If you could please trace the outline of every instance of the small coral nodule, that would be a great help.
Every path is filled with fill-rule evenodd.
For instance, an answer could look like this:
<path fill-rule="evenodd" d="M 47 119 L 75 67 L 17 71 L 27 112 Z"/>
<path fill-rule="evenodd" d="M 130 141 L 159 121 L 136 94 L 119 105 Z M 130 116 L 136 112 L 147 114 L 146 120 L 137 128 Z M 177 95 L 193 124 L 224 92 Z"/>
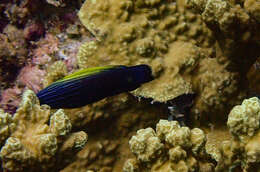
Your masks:
<path fill-rule="evenodd" d="M 132 136 L 129 142 L 130 150 L 135 154 L 136 158 L 127 160 L 124 165 L 123 172 L 133 172 L 149 170 L 157 169 L 159 171 L 201 171 L 205 166 L 210 167 L 209 171 L 213 171 L 213 165 L 210 161 L 205 149 L 206 137 L 205 133 L 201 129 L 197 128 L 191 129 L 191 130 L 187 127 L 181 127 L 177 121 L 160 120 L 156 127 L 156 132 L 151 128 L 142 129 L 138 130 L 136 135 Z"/>

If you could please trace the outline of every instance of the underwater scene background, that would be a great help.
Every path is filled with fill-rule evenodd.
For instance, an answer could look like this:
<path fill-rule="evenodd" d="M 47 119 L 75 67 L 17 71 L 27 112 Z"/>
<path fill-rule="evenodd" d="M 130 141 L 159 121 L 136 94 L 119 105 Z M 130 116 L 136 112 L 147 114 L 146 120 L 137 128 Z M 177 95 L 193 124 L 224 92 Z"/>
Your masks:
<path fill-rule="evenodd" d="M 86 172 L 205 172 L 224 171 L 245 172 L 260 171 L 260 0 L 255 0 L 73 0 L 0 0 L 0 152 L 1 172 L 33 172 L 37 171 Z"/>

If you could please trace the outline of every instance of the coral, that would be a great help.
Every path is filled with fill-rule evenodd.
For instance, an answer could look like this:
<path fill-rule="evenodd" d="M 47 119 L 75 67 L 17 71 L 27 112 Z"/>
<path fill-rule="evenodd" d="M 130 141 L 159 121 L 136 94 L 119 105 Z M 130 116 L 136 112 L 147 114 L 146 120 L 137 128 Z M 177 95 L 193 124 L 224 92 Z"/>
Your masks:
<path fill-rule="evenodd" d="M 44 171 L 113 172 L 122 171 L 126 172 L 171 171 L 260 171 L 259 124 L 259 99 L 255 98 L 248 99 L 238 106 L 247 95 L 259 95 L 259 59 L 259 37 L 259 0 L 186 0 L 106 0 L 86 0 L 80 10 L 78 15 L 85 28 L 79 22 L 76 13 L 83 1 L 55 0 L 27 0 L 13 1 L 3 0 L 0 4 L 0 58 L 1 104 L 0 117 L 1 171 Z M 134 65 L 143 63 L 151 65 L 155 80 L 130 93 L 123 93 L 80 108 L 52 110 L 46 105 L 40 106 L 37 98 L 32 91 L 25 91 L 26 87 L 36 92 L 73 71 L 82 68 L 109 65 Z M 171 100 L 185 93 L 195 93 L 194 103 L 187 119 L 189 127 L 180 126 L 179 122 L 158 119 L 167 119 L 168 111 L 167 107 Z M 21 95 L 25 90 L 24 96 L 21 103 Z M 89 136 L 84 131 L 88 131 Z"/>
<path fill-rule="evenodd" d="M 64 1 L 63 3 L 64 0 L 46 0 L 46 2 L 57 7 L 64 7 L 65 5 Z"/>
<path fill-rule="evenodd" d="M 156 127 L 156 135 L 163 145 L 152 150 L 156 151 L 159 147 L 162 152 L 148 161 L 143 161 L 139 157 L 141 153 L 146 154 L 145 147 L 150 142 L 146 139 L 148 135 L 143 135 L 139 134 L 145 131 L 150 131 L 151 135 L 150 137 L 153 138 L 155 133 L 153 129 L 149 128 L 139 130 L 136 136 L 133 136 L 129 142 L 131 151 L 136 155 L 136 158 L 127 160 L 124 166 L 124 172 L 166 170 L 164 169 L 175 171 L 234 171 L 255 171 L 260 167 L 260 163 L 259 159 L 260 153 L 259 139 L 260 135 L 259 125 L 260 107 L 260 99 L 253 97 L 243 101 L 241 105 L 237 105 L 230 111 L 227 124 L 232 137 L 220 138 L 221 142 L 214 144 L 216 151 L 212 150 L 212 146 L 206 145 L 207 138 L 211 140 L 214 139 L 210 135 L 213 131 L 206 135 L 203 130 L 194 127 L 191 131 L 188 127 L 182 127 L 175 121 L 160 120 Z M 136 140 L 136 137 L 140 137 L 138 142 L 133 142 L 132 140 Z M 211 156 L 217 163 L 217 165 L 214 164 L 212 159 L 208 156 Z M 133 145 L 140 149 L 132 149 Z M 220 137 L 220 133 L 214 136 L 216 137 Z M 220 132 L 219 129 L 214 129 Z"/>
<path fill-rule="evenodd" d="M 260 102 L 258 98 L 256 97 L 252 97 L 254 98 L 247 99 L 243 101 L 241 105 L 235 106 L 231 111 L 228 118 L 227 124 L 231 133 L 242 141 L 243 141 L 248 137 L 252 137 L 258 129 L 259 128 L 260 116 Z"/>
<path fill-rule="evenodd" d="M 107 65 L 114 65 L 118 64 L 129 65 L 141 64 L 142 63 L 149 64 L 152 68 L 155 80 L 146 84 L 132 92 L 134 96 L 149 98 L 156 102 L 166 102 L 186 93 L 197 93 L 195 104 L 192 111 L 195 115 L 190 116 L 194 120 L 206 121 L 213 118 L 218 111 L 224 111 L 224 107 L 229 110 L 237 101 L 243 95 L 239 87 L 239 79 L 237 71 L 228 70 L 230 63 L 229 59 L 224 56 L 224 60 L 216 59 L 212 59 L 209 57 L 216 57 L 216 51 L 220 49 L 215 43 L 215 38 L 212 33 L 203 22 L 202 17 L 191 11 L 183 0 L 177 3 L 170 1 L 151 1 L 137 2 L 130 0 L 126 0 L 118 2 L 117 0 L 109 0 L 105 2 L 98 0 L 94 1 L 85 1 L 78 14 L 81 21 L 86 28 L 96 37 L 96 41 L 89 41 L 81 45 L 77 57 L 80 68 Z M 224 112 L 221 114 L 228 114 Z"/>
<path fill-rule="evenodd" d="M 259 41 L 259 32 L 260 27 L 258 19 L 254 17 L 258 15 L 259 7 L 259 2 L 255 1 L 244 1 L 242 4 L 236 1 L 208 0 L 188 0 L 189 6 L 197 10 L 197 12 L 201 14 L 203 20 L 215 34 L 220 49 L 218 54 L 221 54 L 227 57 L 233 62 L 232 66 L 233 70 L 236 70 L 245 75 L 248 71 L 251 66 L 259 56 L 259 52 L 258 50 L 260 46 Z"/>
<path fill-rule="evenodd" d="M 24 64 L 27 59 L 28 52 L 27 49 L 27 45 L 23 35 L 23 31 L 16 28 L 15 26 L 11 25 L 7 25 L 4 30 L 2 35 L 1 33 L 0 36 L 1 43 L 0 48 L 0 77 L 1 85 L 6 87 L 8 85 L 5 82 L 14 80 L 16 76 L 18 71 Z"/>
<path fill-rule="evenodd" d="M 60 110 L 58 110 L 55 114 L 51 116 L 50 121 L 50 128 L 51 132 L 55 134 L 57 136 L 62 136 L 67 135 L 70 131 L 72 127 L 72 126 L 69 119 L 65 114 L 64 111 Z"/>
<path fill-rule="evenodd" d="M 260 105 L 260 100 L 256 97 L 252 97 L 252 98 L 244 100 L 242 104 L 234 107 L 230 112 L 227 123 L 229 130 L 232 135 L 232 139 L 228 141 L 224 142 L 220 148 L 220 156 L 217 167 L 216 166 L 216 171 L 222 171 L 225 169 L 240 169 L 240 171 L 256 171 L 260 164 L 259 158 L 260 152 L 259 142 L 260 132 L 259 127 Z"/>
<path fill-rule="evenodd" d="M 24 90 L 16 86 L 12 87 L 14 88 L 9 88 L 3 91 L 1 97 L 0 106 L 7 112 L 13 114 L 16 110 L 19 104 L 20 104 L 21 98 L 20 98 Z"/>
<path fill-rule="evenodd" d="M 34 22 L 36 23 L 31 23 L 27 24 L 27 25 L 24 30 L 24 36 L 27 41 L 34 41 L 38 39 L 39 38 L 44 35 L 45 31 L 45 29 L 42 23 L 38 23 Z"/>
<path fill-rule="evenodd" d="M 47 71 L 47 75 L 46 75 L 44 80 L 43 83 L 44 87 L 48 86 L 49 85 L 53 82 L 66 76 L 67 74 L 67 68 L 64 62 L 62 61 L 56 61 L 56 62 L 48 67 Z"/>
<path fill-rule="evenodd" d="M 26 86 L 29 89 L 34 91 L 35 92 L 39 92 L 42 87 L 43 79 L 47 72 L 41 69 L 38 66 L 28 65 L 24 67 L 23 67 L 19 73 L 18 77 L 17 78 L 17 83 L 20 85 Z"/>
<path fill-rule="evenodd" d="M 80 46 L 82 40 L 85 40 L 85 38 L 79 39 L 74 39 L 68 38 L 68 33 L 66 34 L 62 33 L 56 36 L 52 35 L 54 34 L 47 33 L 45 37 L 41 39 L 37 42 L 37 48 L 33 50 L 33 56 L 32 63 L 35 65 L 41 65 L 48 66 L 54 63 L 55 61 L 60 60 L 64 61 L 69 71 L 73 70 L 77 68 L 77 64 L 76 55 Z"/>
<path fill-rule="evenodd" d="M 201 56 L 199 48 L 192 44 L 181 42 L 173 43 L 177 40 L 189 40 L 196 44 L 200 39 L 201 34 L 188 35 L 195 30 L 200 30 L 204 34 L 209 35 L 207 40 L 204 40 L 205 46 L 211 46 L 211 36 L 207 29 L 201 23 L 200 19 L 195 16 L 191 17 L 192 14 L 189 12 L 182 14 L 186 17 L 179 17 L 183 12 L 183 6 L 179 6 L 175 3 L 160 1 L 148 5 L 136 4 L 132 1 L 120 1 L 120 4 L 115 0 L 111 0 L 104 3 L 101 1 L 86 1 L 79 12 L 80 19 L 84 26 L 96 36 L 97 40 L 84 43 L 79 50 L 78 57 L 78 63 L 81 68 L 100 65 L 118 64 L 131 65 L 143 63 L 150 64 L 157 79 L 134 93 L 136 95 L 153 98 L 155 101 L 164 102 L 184 93 L 191 92 L 191 85 L 187 75 L 195 68 Z M 192 26 L 195 22 L 197 29 Z"/>
<path fill-rule="evenodd" d="M 212 0 L 191 0 L 190 3 L 197 8 L 198 8 L 202 16 L 202 18 L 206 23 L 210 25 L 214 25 L 217 24 L 219 28 L 222 32 L 230 34 L 230 33 L 234 34 L 233 31 L 236 31 L 235 30 L 231 28 L 235 26 L 234 25 L 244 27 L 244 26 L 249 24 L 249 15 L 243 11 L 240 6 L 232 6 L 228 1 Z"/>
<path fill-rule="evenodd" d="M 78 156 L 78 162 L 76 161 L 71 164 L 65 169 L 62 171 L 71 171 L 75 170 L 80 171 L 84 171 L 84 169 L 98 171 L 112 171 L 112 167 L 111 167 L 116 160 L 116 158 L 114 154 L 116 154 L 116 151 L 119 145 L 117 141 L 103 139 L 98 141 L 97 140 L 90 143 L 88 143 L 92 141 L 89 141 L 84 149 L 78 153 L 77 158 Z"/>
<path fill-rule="evenodd" d="M 67 160 L 71 159 L 72 154 L 80 150 L 86 142 L 88 136 L 83 132 L 70 134 L 71 124 L 69 119 L 61 108 L 52 114 L 49 107 L 46 105 L 39 106 L 39 101 L 35 94 L 30 89 L 24 92 L 21 104 L 12 118 L 6 122 L 12 129 L 6 142 L 2 148 L 0 153 L 2 160 L 2 166 L 5 170 L 16 171 L 25 171 L 46 170 L 52 168 L 60 168 L 67 163 L 62 156 L 62 162 L 58 157 L 64 154 L 68 154 Z M 68 150 L 74 150 L 69 155 Z M 56 166 L 55 162 L 59 162 L 59 166 Z M 48 126 L 47 124 L 50 117 L 50 123 Z"/>
<path fill-rule="evenodd" d="M 77 68 L 77 58 L 76 58 L 78 50 L 81 44 L 81 41 L 79 40 L 70 40 L 69 38 L 69 40 L 65 42 L 61 45 L 59 46 L 59 50 L 57 51 L 56 56 L 60 59 L 64 61 L 67 67 L 68 71 L 71 71 Z"/>
<path fill-rule="evenodd" d="M 258 21 L 259 23 L 260 21 L 260 2 L 256 0 L 245 0 L 244 3 L 244 7 L 248 13 L 254 17 L 254 19 Z"/>
<path fill-rule="evenodd" d="M 234 105 L 238 104 L 245 95 L 245 91 L 243 91 L 239 85 L 239 74 L 235 72 L 231 72 L 225 67 L 230 65 L 230 62 L 225 60 L 221 62 L 216 58 L 211 59 L 203 59 L 200 64 L 200 66 L 196 72 L 197 73 L 192 80 L 193 82 L 193 88 L 195 93 L 199 94 L 199 96 L 194 103 L 194 108 L 192 108 L 192 113 L 193 111 L 194 118 L 200 118 L 200 121 L 214 122 L 219 121 L 219 119 L 227 120 L 227 115 L 229 111 Z"/>
<path fill-rule="evenodd" d="M 247 77 L 249 81 L 249 87 L 250 91 L 254 94 L 260 93 L 260 77 L 259 73 L 260 69 L 260 55 L 257 59 L 257 60 L 252 66 L 247 74 Z"/>
<path fill-rule="evenodd" d="M 123 172 L 138 172 L 139 170 L 139 164 L 137 160 L 135 159 L 128 159 L 125 163 L 123 168 Z"/>
<path fill-rule="evenodd" d="M 135 154 L 137 159 L 130 159 L 125 162 L 124 168 L 124 172 L 145 171 L 149 171 L 149 169 L 152 171 L 162 170 L 171 171 L 214 171 L 214 164 L 212 164 L 208 154 L 207 154 L 205 149 L 206 137 L 204 133 L 201 129 L 195 128 L 191 130 L 187 127 L 182 127 L 175 121 L 160 120 L 156 127 L 156 133 L 152 128 L 142 129 L 137 131 L 137 135 L 132 137 L 129 142 L 130 147 L 131 151 Z M 156 146 L 152 146 L 155 144 Z"/>
<path fill-rule="evenodd" d="M 58 49 L 59 41 L 57 37 L 51 34 L 46 34 L 44 38 L 40 39 L 37 43 L 38 47 L 37 48 L 33 50 L 33 58 L 32 60 L 33 64 L 40 65 L 44 65 L 52 60 L 52 56 Z"/>
<path fill-rule="evenodd" d="M 7 136 L 8 138 L 14 126 L 13 119 L 12 121 L 12 116 L 10 114 L 6 113 L 1 109 L 0 110 L 0 145 L 3 145 L 5 140 L 6 140 Z"/>
<path fill-rule="evenodd" d="M 5 14 L 9 21 L 13 24 L 17 24 L 21 25 L 26 23 L 26 22 L 30 17 L 31 13 L 35 8 L 36 4 L 40 5 L 39 4 L 39 2 L 34 2 L 31 0 L 23 0 L 19 2 L 9 3 L 7 3 L 5 8 L 4 11 Z M 32 7 L 33 6 L 35 7 Z"/>
<path fill-rule="evenodd" d="M 132 137 L 129 142 L 130 148 L 132 152 L 136 155 L 138 160 L 142 162 L 148 162 L 155 158 L 162 153 L 163 145 L 158 137 L 156 137 L 155 131 L 151 128 L 145 128 L 147 129 L 142 129 L 137 131 L 137 135 Z"/>
<path fill-rule="evenodd" d="M 111 97 L 81 108 L 71 109 L 66 109 L 65 112 L 69 117 L 73 126 L 78 129 L 84 128 L 84 131 L 88 131 L 89 137 L 88 143 L 86 145 L 77 155 L 76 160 L 64 169 L 63 172 L 76 171 L 83 172 L 87 170 L 98 171 L 106 170 L 115 171 L 122 171 L 124 161 L 131 156 L 128 146 L 129 137 L 131 137 L 136 130 L 150 126 L 154 126 L 159 119 L 164 113 L 161 106 L 157 105 L 151 105 L 149 101 L 140 101 L 129 94 L 126 93 Z"/>

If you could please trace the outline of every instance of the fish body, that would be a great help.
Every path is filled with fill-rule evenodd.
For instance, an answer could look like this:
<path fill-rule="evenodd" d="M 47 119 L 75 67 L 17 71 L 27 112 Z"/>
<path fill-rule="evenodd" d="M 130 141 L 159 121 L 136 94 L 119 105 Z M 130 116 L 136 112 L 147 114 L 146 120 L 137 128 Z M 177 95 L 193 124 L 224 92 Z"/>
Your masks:
<path fill-rule="evenodd" d="M 85 105 L 93 103 L 107 97 L 115 95 L 124 92 L 131 91 L 141 86 L 141 84 L 148 82 L 153 80 L 151 69 L 148 65 L 139 65 L 130 67 L 124 66 L 113 66 L 92 68 L 84 69 L 67 76 L 62 79 L 55 82 L 37 93 L 37 97 L 39 98 L 41 104 L 46 104 L 53 108 L 74 108 L 81 107 Z"/>

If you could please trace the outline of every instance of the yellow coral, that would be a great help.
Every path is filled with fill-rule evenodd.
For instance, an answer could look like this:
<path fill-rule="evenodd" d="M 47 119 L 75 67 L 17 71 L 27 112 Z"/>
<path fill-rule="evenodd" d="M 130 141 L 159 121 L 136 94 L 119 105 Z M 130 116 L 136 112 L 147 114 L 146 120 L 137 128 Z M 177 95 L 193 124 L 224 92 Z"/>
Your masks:
<path fill-rule="evenodd" d="M 10 114 L 6 113 L 1 109 L 0 110 L 0 144 L 4 144 L 3 143 L 7 137 L 11 134 L 11 132 L 14 127 L 15 126 L 13 122 L 12 117 Z"/>
<path fill-rule="evenodd" d="M 249 15 L 243 11 L 240 7 L 236 7 L 231 4 L 227 1 L 219 0 L 188 0 L 188 1 L 193 7 L 198 9 L 202 16 L 203 20 L 207 23 L 211 25 L 217 25 L 220 29 L 221 31 L 225 33 L 229 33 L 233 31 L 233 29 L 230 29 L 233 25 L 237 23 L 237 20 L 239 20 L 241 25 L 242 24 L 248 24 L 249 20 Z"/>
<path fill-rule="evenodd" d="M 253 15 L 254 18 L 259 22 L 260 22 L 260 2 L 257 0 L 245 0 L 244 2 L 244 6 L 247 11 L 252 15 Z"/>
<path fill-rule="evenodd" d="M 58 80 L 66 76 L 67 74 L 67 68 L 64 62 L 60 61 L 56 61 L 56 62 L 49 66 L 47 70 L 47 74 L 45 78 L 44 79 L 43 83 L 44 87 L 45 87 Z"/>
<path fill-rule="evenodd" d="M 96 36 L 97 40 L 84 43 L 81 47 L 77 56 L 79 64 L 81 68 L 103 65 L 113 65 L 117 64 L 132 65 L 143 63 L 150 64 L 155 72 L 158 79 L 133 92 L 135 95 L 144 97 L 153 98 L 155 101 L 164 102 L 174 98 L 184 93 L 188 93 L 192 92 L 191 85 L 188 73 L 194 70 L 197 65 L 200 58 L 201 58 L 200 49 L 192 44 L 182 42 L 184 36 L 186 40 L 193 39 L 194 43 L 200 35 L 189 37 L 189 29 L 194 30 L 194 26 L 190 23 L 197 22 L 195 19 L 186 21 L 186 19 L 180 16 L 184 7 L 178 4 L 160 0 L 156 1 L 141 1 L 125 0 L 121 1 L 115 0 L 109 0 L 105 2 L 100 0 L 94 1 L 86 1 L 79 12 L 79 17 L 84 26 L 93 34 Z M 207 35 L 210 32 L 200 24 L 195 27 Z M 182 15 L 189 15 L 192 13 L 188 12 Z M 177 40 L 182 41 L 174 44 Z M 204 41 L 209 43 L 209 40 Z"/>
<path fill-rule="evenodd" d="M 67 117 L 62 109 L 59 110 L 51 116 L 50 121 L 50 128 L 52 133 L 55 133 L 56 136 L 60 136 L 67 135 L 70 131 L 72 126 L 68 117 Z"/>
<path fill-rule="evenodd" d="M 256 97 L 252 97 L 254 98 L 247 99 L 243 101 L 242 105 L 235 106 L 231 111 L 228 119 L 227 124 L 231 133 L 235 136 L 239 138 L 243 141 L 244 137 L 252 137 L 259 128 L 260 116 L 260 102 L 258 98 Z"/>
<path fill-rule="evenodd" d="M 137 135 L 132 137 L 130 141 L 130 148 L 132 152 L 136 155 L 137 159 L 130 159 L 126 161 L 124 166 L 125 172 L 139 171 L 145 170 L 154 172 L 159 171 L 198 171 L 202 171 L 203 168 L 208 172 L 212 172 L 214 165 L 210 163 L 210 159 L 208 155 L 205 150 L 206 137 L 203 131 L 197 128 L 191 130 L 187 127 L 180 127 L 178 122 L 174 121 L 160 120 L 156 127 L 156 135 L 152 128 L 141 129 L 137 133 Z M 168 154 L 160 154 L 160 156 L 153 156 L 153 158 L 145 158 L 146 161 L 140 156 L 145 155 L 151 157 L 158 149 L 162 149 L 168 152 Z M 161 142 L 156 149 L 153 145 L 159 141 L 157 141 L 160 138 Z M 150 137 L 151 138 L 156 141 L 151 145 Z M 148 150 L 154 150 L 149 155 Z M 144 169 L 140 167 L 145 167 Z"/>
<path fill-rule="evenodd" d="M 137 135 L 132 137 L 129 142 L 130 148 L 133 153 L 137 155 L 137 157 L 140 161 L 147 162 L 152 161 L 152 159 L 154 159 L 159 155 L 162 153 L 163 145 L 158 138 L 152 128 L 148 128 L 146 129 L 142 129 L 137 131 Z"/>
<path fill-rule="evenodd" d="M 68 136 L 71 128 L 71 124 L 69 119 L 66 115 L 63 110 L 60 109 L 53 114 L 51 114 L 50 107 L 46 105 L 40 106 L 39 101 L 37 97 L 33 91 L 28 90 L 24 92 L 22 101 L 17 111 L 11 119 L 15 127 L 11 130 L 10 136 L 7 140 L 5 144 L 2 148 L 0 154 L 3 161 L 2 165 L 4 169 L 12 171 L 24 171 L 24 169 L 30 168 L 31 171 L 39 169 L 49 168 L 54 166 L 53 157 L 58 156 L 66 151 L 65 149 L 58 151 L 58 149 L 62 142 L 68 145 L 66 139 L 57 136 Z M 70 139 L 72 143 L 69 150 L 81 148 L 86 143 L 87 137 L 85 136 L 81 138 L 77 136 L 73 138 L 75 139 Z M 51 115 L 50 125 L 47 124 L 49 119 Z"/>
<path fill-rule="evenodd" d="M 139 172 L 140 170 L 139 166 L 137 165 L 139 165 L 137 160 L 135 159 L 128 159 L 125 163 L 123 168 L 123 172 Z"/>
<path fill-rule="evenodd" d="M 230 112 L 227 124 L 232 135 L 233 139 L 230 141 L 223 143 L 221 149 L 221 155 L 217 166 L 215 171 L 221 171 L 225 169 L 239 168 L 245 171 L 255 171 L 259 165 L 260 153 L 260 144 L 259 146 L 260 136 L 259 124 L 260 116 L 260 100 L 256 97 L 252 97 L 243 101 L 241 105 L 235 106 Z"/>

